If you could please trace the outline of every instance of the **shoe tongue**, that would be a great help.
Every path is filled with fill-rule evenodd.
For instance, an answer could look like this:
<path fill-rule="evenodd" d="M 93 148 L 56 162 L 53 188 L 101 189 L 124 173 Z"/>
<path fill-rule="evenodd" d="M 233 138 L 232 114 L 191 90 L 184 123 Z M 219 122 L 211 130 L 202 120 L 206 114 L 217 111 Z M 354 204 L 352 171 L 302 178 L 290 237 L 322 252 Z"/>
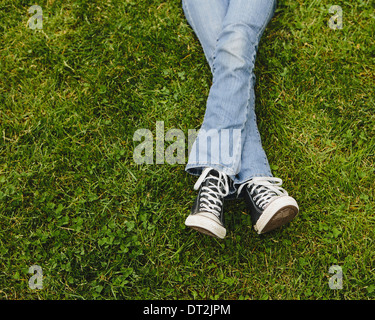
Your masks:
<path fill-rule="evenodd" d="M 254 193 L 257 194 L 266 192 L 267 190 L 262 187 L 264 186 L 259 185 L 260 186 L 256 186 L 254 189 Z"/>
<path fill-rule="evenodd" d="M 219 190 L 223 191 L 223 186 L 220 179 L 216 179 L 219 178 L 220 178 L 220 173 L 215 170 L 211 170 L 207 176 L 205 181 L 205 185 L 211 188 L 213 188 L 217 190 L 218 192 Z"/>
<path fill-rule="evenodd" d="M 219 177 L 219 172 L 213 169 L 209 172 L 208 176 L 212 175 L 211 176 Z"/>
<path fill-rule="evenodd" d="M 273 191 L 260 185 L 255 188 L 253 192 L 254 196 L 257 195 L 266 193 L 269 196 L 267 197 L 276 196 L 278 195 Z M 260 197 L 262 197 L 261 195 Z"/>

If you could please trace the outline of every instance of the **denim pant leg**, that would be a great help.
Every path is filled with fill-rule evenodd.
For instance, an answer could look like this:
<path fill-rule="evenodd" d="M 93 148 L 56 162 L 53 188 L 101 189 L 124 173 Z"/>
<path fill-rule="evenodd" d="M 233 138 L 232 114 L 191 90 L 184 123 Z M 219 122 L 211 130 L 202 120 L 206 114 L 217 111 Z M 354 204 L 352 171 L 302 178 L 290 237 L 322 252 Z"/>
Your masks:
<path fill-rule="evenodd" d="M 254 91 L 255 76 L 253 72 L 257 47 L 262 34 L 275 9 L 275 0 L 239 0 L 226 2 L 227 6 L 221 6 L 221 15 L 215 14 L 210 18 L 209 12 L 219 12 L 215 3 L 223 0 L 185 0 L 184 10 L 189 21 L 201 42 L 213 74 L 213 82 L 207 102 L 206 112 L 202 126 L 189 157 L 189 161 L 186 167 L 186 171 L 193 174 L 199 174 L 203 168 L 209 166 L 228 174 L 234 181 L 238 183 L 257 175 L 271 175 L 267 159 L 262 147 L 256 124 L 254 105 L 255 100 Z M 230 144 L 226 147 L 232 155 L 229 162 L 223 163 L 220 155 L 224 143 Z M 207 135 L 211 131 L 219 133 L 229 130 L 229 139 Z M 240 136 L 234 134 L 235 130 L 241 132 Z M 214 30 L 210 39 L 210 33 L 206 30 Z M 212 39 L 218 32 L 217 39 Z M 210 11 L 210 5 L 215 9 Z M 221 17 L 226 9 L 224 18 Z M 215 157 L 218 153 L 220 157 Z M 201 161 L 203 157 L 205 161 Z"/>
<path fill-rule="evenodd" d="M 217 41 L 222 28 L 222 24 L 227 11 L 230 0 L 182 0 L 182 4 L 185 16 L 189 24 L 193 29 L 201 44 L 208 63 L 212 72 L 213 62 L 213 57 Z"/>

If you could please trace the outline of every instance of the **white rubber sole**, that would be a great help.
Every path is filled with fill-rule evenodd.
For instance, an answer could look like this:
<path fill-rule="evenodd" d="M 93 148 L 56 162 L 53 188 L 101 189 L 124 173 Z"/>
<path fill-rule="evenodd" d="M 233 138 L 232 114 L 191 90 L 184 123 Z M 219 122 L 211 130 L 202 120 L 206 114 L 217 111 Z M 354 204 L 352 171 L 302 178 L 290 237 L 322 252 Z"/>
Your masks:
<path fill-rule="evenodd" d="M 218 218 L 214 215 L 210 213 L 201 212 L 193 215 L 188 216 L 185 221 L 185 225 L 202 233 L 208 235 L 222 239 L 226 236 L 226 230 L 221 224 Z"/>
<path fill-rule="evenodd" d="M 289 222 L 298 214 L 299 208 L 297 203 L 295 199 L 289 196 L 283 196 L 277 199 L 276 199 L 270 203 L 258 220 L 254 227 L 258 234 L 266 233 L 279 227 Z"/>

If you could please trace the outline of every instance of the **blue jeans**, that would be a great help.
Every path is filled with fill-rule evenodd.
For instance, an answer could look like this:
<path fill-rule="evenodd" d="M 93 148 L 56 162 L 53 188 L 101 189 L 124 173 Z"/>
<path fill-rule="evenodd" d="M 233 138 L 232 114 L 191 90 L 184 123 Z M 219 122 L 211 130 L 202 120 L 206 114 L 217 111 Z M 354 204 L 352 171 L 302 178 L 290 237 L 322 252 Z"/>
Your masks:
<path fill-rule="evenodd" d="M 228 175 L 233 181 L 235 185 L 241 184 L 256 176 L 271 177 L 271 170 L 265 153 L 263 149 L 256 121 L 254 85 L 255 81 L 254 66 L 258 44 L 266 26 L 273 16 L 276 5 L 276 0 L 182 0 L 183 7 L 186 18 L 196 34 L 201 44 L 212 73 L 213 79 L 206 105 L 206 110 L 202 126 L 191 149 L 186 167 L 187 172 L 198 176 L 205 167 L 211 167 Z"/>

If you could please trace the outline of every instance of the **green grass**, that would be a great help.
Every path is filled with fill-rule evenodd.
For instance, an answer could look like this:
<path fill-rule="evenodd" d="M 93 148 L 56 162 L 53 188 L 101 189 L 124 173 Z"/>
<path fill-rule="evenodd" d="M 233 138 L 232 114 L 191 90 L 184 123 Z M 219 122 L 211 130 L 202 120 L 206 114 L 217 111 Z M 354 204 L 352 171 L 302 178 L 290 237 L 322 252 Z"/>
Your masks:
<path fill-rule="evenodd" d="M 374 187 L 375 111 L 374 93 L 375 77 L 374 6 L 372 1 L 335 1 L 343 10 L 343 30 L 333 30 L 328 27 L 330 1 L 316 0 L 303 5 L 301 1 L 279 0 L 278 8 L 261 41 L 256 65 L 258 121 L 265 149 L 275 175 L 283 179 L 285 188 L 300 204 L 300 215 L 289 226 L 265 235 L 256 235 L 243 202 L 229 202 L 226 208 L 227 237 L 220 241 L 185 228 L 184 223 L 196 194 L 193 188 L 196 178 L 184 172 L 184 165 L 138 165 L 133 162 L 134 132 L 141 128 L 150 129 L 155 136 L 155 121 L 164 121 L 165 129 L 178 128 L 187 134 L 189 129 L 198 129 L 202 121 L 211 80 L 210 72 L 199 43 L 184 17 L 179 0 L 165 1 L 98 0 L 38 1 L 43 10 L 43 30 L 27 28 L 28 9 L 34 1 L 0 1 L 0 179 L 0 298 L 5 299 L 375 299 L 374 259 Z M 28 268 L 35 263 L 43 268 L 43 290 L 30 290 Z M 343 268 L 343 290 L 331 290 L 328 285 L 332 264 Z"/>

